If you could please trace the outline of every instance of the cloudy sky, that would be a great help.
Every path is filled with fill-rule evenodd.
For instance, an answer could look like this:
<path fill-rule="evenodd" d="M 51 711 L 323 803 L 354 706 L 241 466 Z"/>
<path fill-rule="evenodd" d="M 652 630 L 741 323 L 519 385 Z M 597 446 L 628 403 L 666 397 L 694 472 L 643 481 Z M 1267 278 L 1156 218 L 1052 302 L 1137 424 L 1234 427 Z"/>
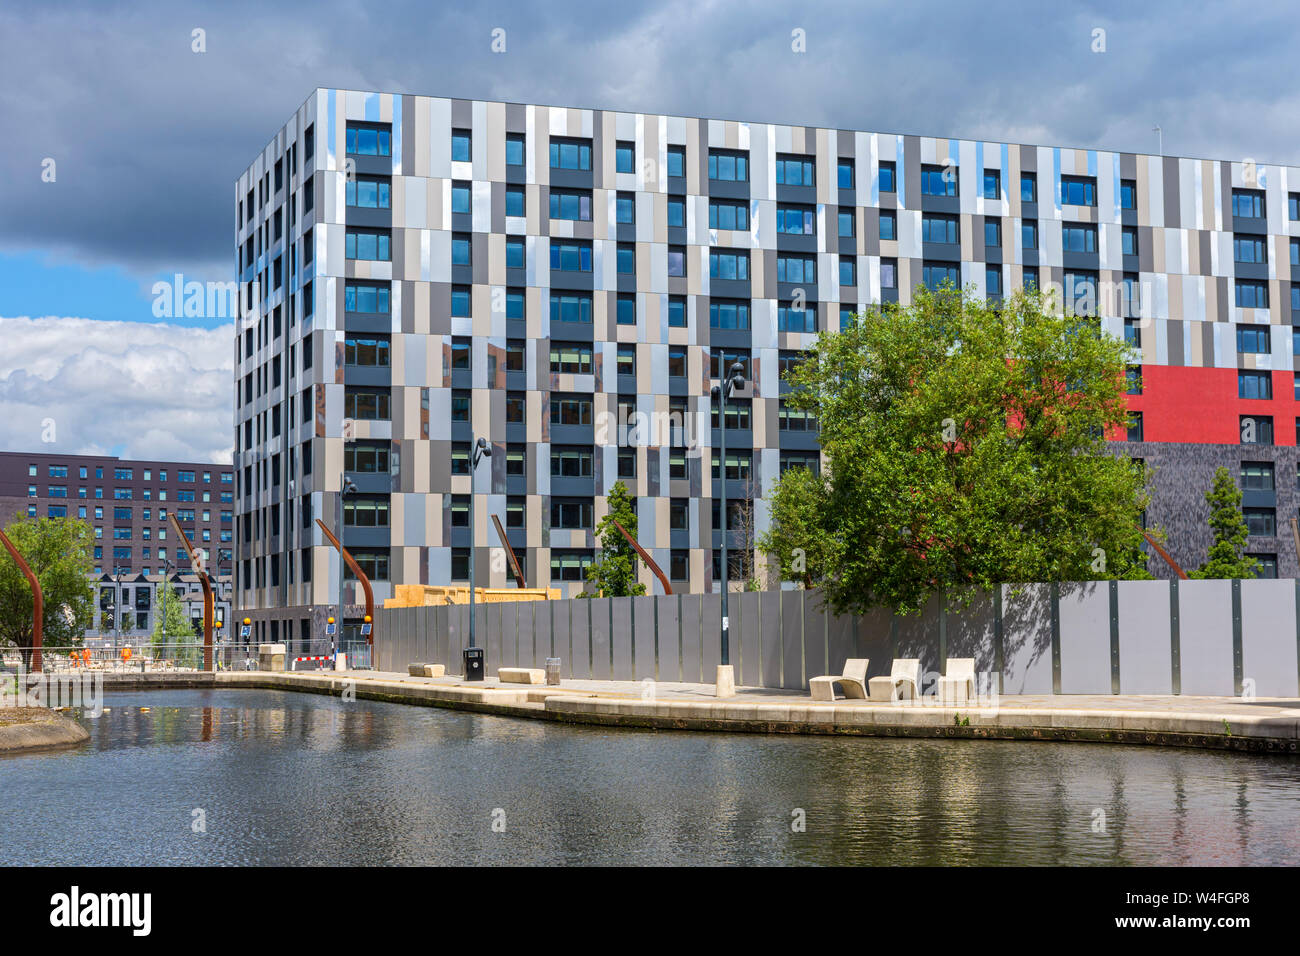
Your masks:
<path fill-rule="evenodd" d="M 253 2 L 7 2 L 0 10 L 0 178 L 0 449 L 32 450 L 52 434 L 59 451 L 228 461 L 232 435 L 231 346 L 221 320 L 159 321 L 152 312 L 152 284 L 177 273 L 198 282 L 234 279 L 232 181 L 293 110 L 318 86 L 549 103 L 1032 143 L 1154 151 L 1159 123 L 1167 154 L 1297 163 L 1296 9 L 1289 3 L 1220 2 L 1200 10 L 1186 2 L 892 2 L 784 3 L 769 2 L 475 3 L 458 8 L 429 2 Z M 491 52 L 492 31 L 505 30 L 506 52 Z M 791 49 L 796 27 L 806 34 L 806 54 Z M 206 52 L 192 52 L 193 30 L 204 30 Z M 1094 52 L 1097 29 L 1104 30 L 1104 52 Z"/>

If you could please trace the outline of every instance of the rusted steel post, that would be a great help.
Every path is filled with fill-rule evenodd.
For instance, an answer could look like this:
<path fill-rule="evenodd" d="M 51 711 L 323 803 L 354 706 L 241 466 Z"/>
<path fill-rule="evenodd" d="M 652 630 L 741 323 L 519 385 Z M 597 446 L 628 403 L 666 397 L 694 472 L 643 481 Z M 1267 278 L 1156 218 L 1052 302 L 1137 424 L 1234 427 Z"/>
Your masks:
<path fill-rule="evenodd" d="M 497 515 L 493 513 L 492 519 L 499 537 L 508 556 L 513 571 L 520 589 L 526 589 L 526 582 L 515 554 L 508 540 L 504 530 Z"/>
<path fill-rule="evenodd" d="M 664 587 L 666 596 L 673 593 L 670 583 L 657 564 L 639 544 L 622 526 L 617 520 L 610 517 L 615 526 L 629 542 L 641 558 L 655 575 Z"/>
<path fill-rule="evenodd" d="M 32 669 L 38 672 L 42 670 L 43 619 L 44 608 L 42 588 L 36 575 L 5 533 L 0 529 L 0 540 L 3 544 L 27 579 L 33 594 L 33 622 Z"/>
<path fill-rule="evenodd" d="M 204 672 L 210 672 L 213 668 L 213 627 L 214 599 L 210 579 L 202 559 L 196 553 L 192 544 L 179 523 L 173 511 L 168 514 L 170 522 L 184 545 L 190 560 L 192 569 L 200 581 L 204 596 Z M 164 587 L 169 587 L 164 570 Z M 164 619 L 164 631 L 167 624 Z"/>
<path fill-rule="evenodd" d="M 1145 539 L 1157 553 L 1174 571 L 1180 579 L 1187 580 L 1188 576 L 1183 570 L 1172 558 L 1152 537 L 1147 531 L 1143 530 L 1142 533 Z"/>
<path fill-rule="evenodd" d="M 342 546 L 338 539 L 324 522 L 318 518 L 317 523 L 330 542 L 340 553 L 343 559 L 357 577 L 362 586 L 365 595 L 366 613 L 372 623 L 371 634 L 367 636 L 367 644 L 373 648 L 374 628 L 374 601 L 371 583 L 348 550 Z M 342 635 L 343 621 L 339 620 L 338 625 L 338 634 Z"/>

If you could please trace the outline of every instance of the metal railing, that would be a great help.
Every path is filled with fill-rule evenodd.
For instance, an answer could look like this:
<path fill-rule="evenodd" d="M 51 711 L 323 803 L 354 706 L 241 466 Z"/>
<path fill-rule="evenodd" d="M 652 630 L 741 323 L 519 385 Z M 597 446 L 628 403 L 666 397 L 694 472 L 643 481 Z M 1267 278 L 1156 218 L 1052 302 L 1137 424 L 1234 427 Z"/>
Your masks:
<path fill-rule="evenodd" d="M 166 644 L 154 644 L 146 642 L 119 645 L 47 646 L 43 648 L 43 670 L 50 672 L 101 671 L 106 672 L 137 673 L 199 671 L 203 670 L 204 646 L 201 642 L 170 642 Z M 258 670 L 258 645 L 251 643 L 220 643 L 213 646 L 213 665 L 215 670 Z M 4 670 L 15 671 L 22 665 L 22 656 L 16 648 L 4 648 L 2 655 Z"/>

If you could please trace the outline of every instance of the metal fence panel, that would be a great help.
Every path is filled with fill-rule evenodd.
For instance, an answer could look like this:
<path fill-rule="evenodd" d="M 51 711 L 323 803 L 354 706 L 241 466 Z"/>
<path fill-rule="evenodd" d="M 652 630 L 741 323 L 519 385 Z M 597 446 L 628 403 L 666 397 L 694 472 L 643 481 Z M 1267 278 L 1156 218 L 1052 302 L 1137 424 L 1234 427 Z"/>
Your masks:
<path fill-rule="evenodd" d="M 722 616 L 721 607 L 722 599 L 721 592 L 701 595 L 700 652 L 703 682 L 710 683 L 716 680 L 716 672 L 721 660 L 721 632 Z M 735 652 L 731 649 L 729 655 L 734 666 Z"/>
<path fill-rule="evenodd" d="M 928 601 L 919 614 L 899 615 L 896 626 L 897 640 L 896 657 L 903 659 L 919 659 L 923 684 L 917 688 L 922 693 L 927 693 L 934 689 L 936 677 L 941 671 L 939 640 L 939 601 L 937 595 Z"/>
<path fill-rule="evenodd" d="M 805 678 L 817 676 L 843 673 L 832 665 L 830 654 L 829 623 L 823 603 L 823 596 L 821 591 L 806 591 L 803 606 L 803 627 L 805 650 Z"/>
<path fill-rule="evenodd" d="M 1180 634 L 1181 694 L 1186 695 L 1232 696 L 1234 688 L 1231 580 L 1201 580 L 1190 582 L 1180 582 Z"/>
<path fill-rule="evenodd" d="M 679 608 L 683 599 L 682 595 L 656 596 L 659 615 L 660 681 L 679 682 L 683 680 L 682 655 L 682 645 L 683 635 L 679 613 Z"/>
<path fill-rule="evenodd" d="M 886 676 L 891 673 L 894 650 L 893 614 L 887 608 L 874 608 L 865 614 L 856 616 L 854 620 L 856 657 L 865 657 L 869 660 L 868 676 Z"/>
<path fill-rule="evenodd" d="M 964 607 L 953 599 L 948 600 L 946 617 L 947 653 L 949 658 L 974 658 L 977 673 L 990 674 L 996 671 L 995 631 L 993 598 L 991 594 L 981 593 L 974 597 L 969 606 Z"/>
<path fill-rule="evenodd" d="M 1120 690 L 1124 694 L 1172 694 L 1172 677 L 1170 593 L 1170 581 L 1119 581 L 1118 585 Z"/>
<path fill-rule="evenodd" d="M 590 599 L 590 634 L 592 661 L 591 660 L 592 675 L 593 679 L 610 679 L 612 675 L 612 668 L 610 626 L 611 618 L 610 605 L 611 599 L 605 598 Z"/>
<path fill-rule="evenodd" d="M 782 640 L 782 616 L 781 611 L 782 591 L 768 591 L 759 594 L 760 622 L 760 669 L 759 682 L 762 687 L 777 688 L 783 686 L 783 666 L 784 654 Z"/>
<path fill-rule="evenodd" d="M 1297 644 L 1294 623 L 1296 616 L 1296 584 L 1292 579 L 1259 579 L 1241 581 L 1242 637 L 1242 681 L 1253 681 L 1253 692 L 1256 696 L 1275 697 L 1295 697 L 1300 690 L 1297 685 Z"/>
<path fill-rule="evenodd" d="M 683 680 L 688 683 L 701 682 L 703 673 L 702 652 L 701 601 L 703 594 L 690 594 L 682 596 L 681 617 L 683 641 Z"/>
<path fill-rule="evenodd" d="M 1003 692 L 1010 694 L 1052 694 L 1052 671 L 1050 589 L 1046 584 L 1023 585 L 1020 593 L 1013 595 L 1013 585 L 1003 585 Z"/>
<path fill-rule="evenodd" d="M 761 633 L 762 613 L 760 592 L 737 593 L 732 599 L 735 617 L 733 640 L 737 643 L 738 666 L 736 672 L 737 683 L 747 686 L 760 686 L 761 652 Z"/>
<path fill-rule="evenodd" d="M 806 662 L 803 607 L 808 592 L 801 590 L 781 591 L 781 618 L 783 633 L 783 687 L 793 689 L 806 689 Z"/>
<path fill-rule="evenodd" d="M 1110 596 L 1108 583 L 1103 581 L 1061 585 L 1059 590 L 1060 654 L 1061 692 L 1068 694 L 1109 694 L 1111 690 Z"/>
<path fill-rule="evenodd" d="M 657 657 L 657 636 L 655 622 L 656 599 L 652 597 L 639 597 L 633 599 L 632 612 L 635 636 L 635 654 L 633 665 L 635 679 L 662 679 L 657 676 L 661 669 Z"/>
<path fill-rule="evenodd" d="M 632 601 L 630 597 L 610 598 L 610 608 L 611 628 L 609 637 L 611 644 L 613 663 L 612 667 L 614 679 L 621 680 L 635 680 L 635 669 L 633 665 Z"/>
<path fill-rule="evenodd" d="M 850 615 L 840 615 L 824 614 L 828 629 L 829 663 L 827 674 L 843 674 L 843 664 L 850 658 L 856 658 L 860 656 L 857 652 L 855 637 L 855 618 Z"/>

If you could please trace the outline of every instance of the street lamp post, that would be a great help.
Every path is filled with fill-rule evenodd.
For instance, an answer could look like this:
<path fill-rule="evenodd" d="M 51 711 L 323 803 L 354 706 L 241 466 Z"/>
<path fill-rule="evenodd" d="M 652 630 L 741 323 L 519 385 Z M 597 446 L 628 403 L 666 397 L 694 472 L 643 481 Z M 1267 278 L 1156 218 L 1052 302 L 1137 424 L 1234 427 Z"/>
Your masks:
<path fill-rule="evenodd" d="M 344 497 L 358 492 L 355 483 L 348 478 L 345 472 L 341 472 L 340 487 L 337 510 L 337 520 L 338 536 L 340 545 L 338 559 L 339 566 L 338 611 L 334 633 L 331 637 L 331 665 L 337 668 L 337 649 L 341 644 L 342 631 L 344 624 L 344 604 L 345 562 L 343 558 L 343 551 L 345 534 L 344 519 Z"/>
<path fill-rule="evenodd" d="M 483 680 L 483 671 L 481 667 L 470 667 L 470 661 L 482 659 L 477 651 L 470 652 L 476 648 L 475 637 L 475 551 L 474 524 L 474 484 L 477 468 L 482 458 L 491 456 L 491 448 L 486 439 L 480 437 L 475 441 L 471 454 L 469 514 L 470 547 L 469 552 L 469 585 L 470 599 L 468 647 L 465 653 L 465 671 L 467 680 Z"/>
<path fill-rule="evenodd" d="M 726 403 L 733 393 L 745 386 L 744 368 L 738 360 L 726 370 L 726 380 L 719 386 L 712 386 L 711 397 L 717 400 L 719 405 L 720 458 L 719 463 L 719 480 L 721 492 L 720 513 L 720 523 L 722 531 L 721 558 L 721 576 L 722 580 L 720 664 L 717 671 L 716 684 L 716 695 L 721 697 L 734 695 L 734 671 L 729 662 L 729 621 L 728 602 L 729 580 L 727 479 L 726 472 Z"/>

